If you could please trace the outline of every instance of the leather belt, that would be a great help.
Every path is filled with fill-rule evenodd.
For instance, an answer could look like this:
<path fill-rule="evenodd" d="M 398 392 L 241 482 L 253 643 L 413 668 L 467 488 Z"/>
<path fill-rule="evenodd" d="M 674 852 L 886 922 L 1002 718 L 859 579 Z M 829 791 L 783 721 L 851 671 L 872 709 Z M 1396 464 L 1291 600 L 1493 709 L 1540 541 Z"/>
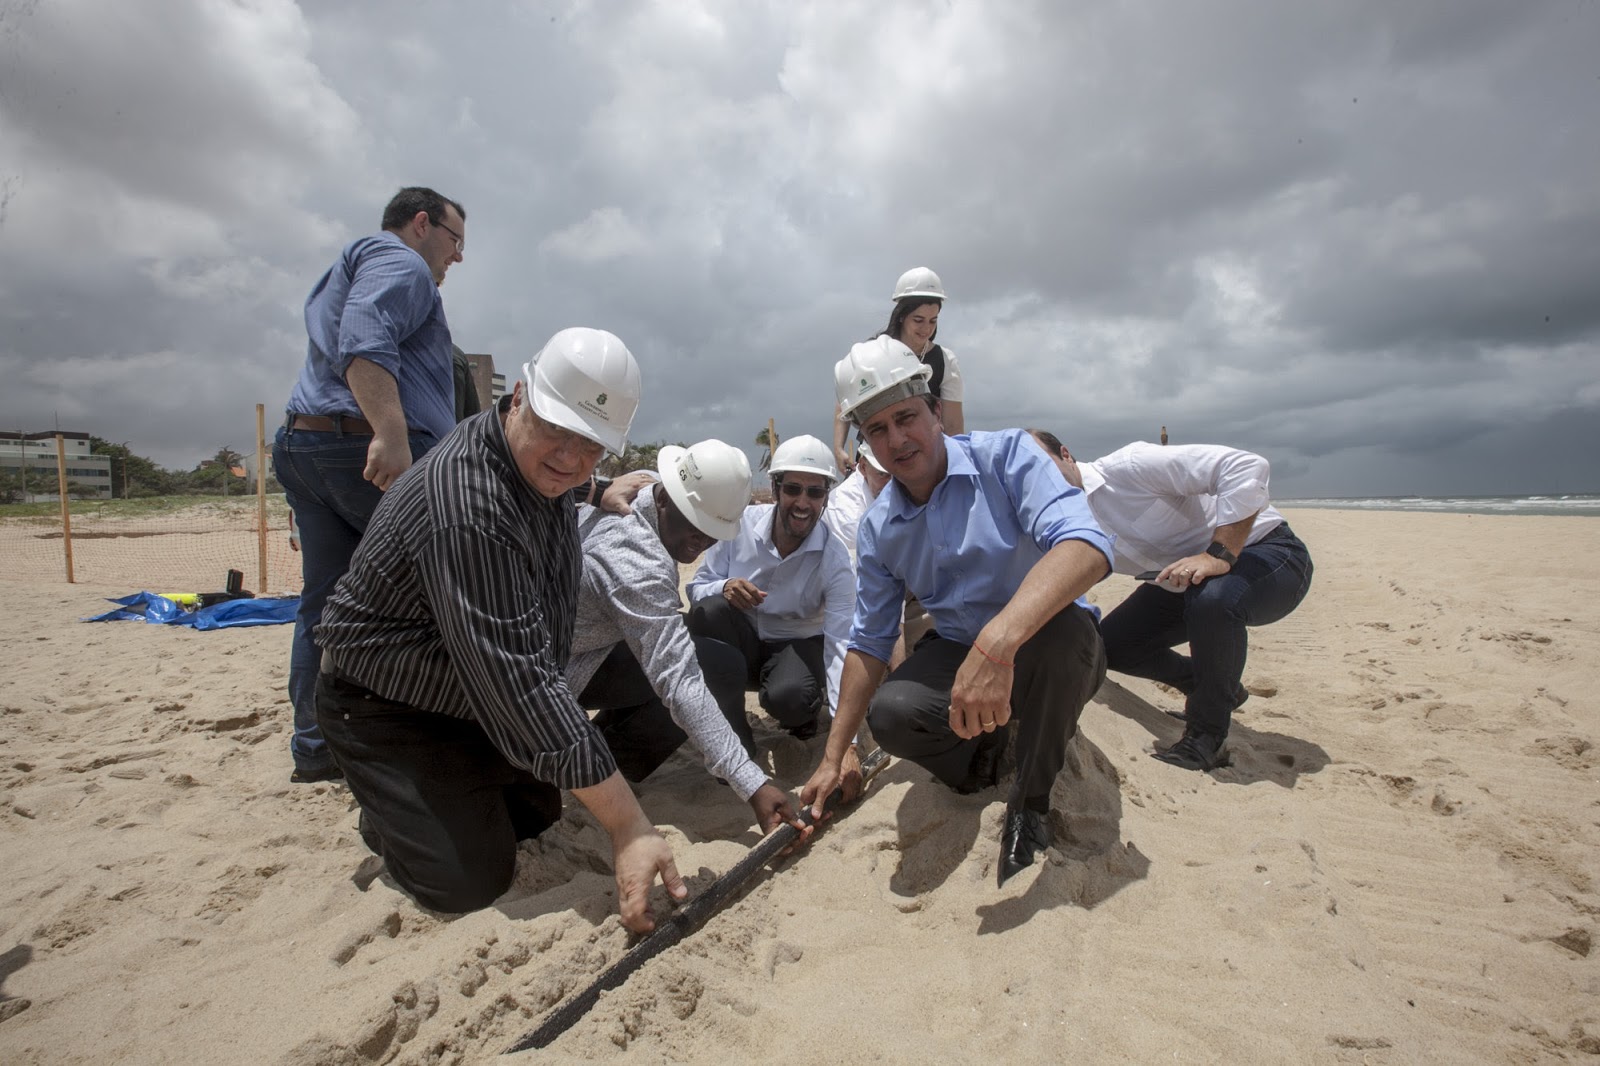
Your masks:
<path fill-rule="evenodd" d="M 288 419 L 288 427 L 292 430 L 300 430 L 341 433 L 348 435 L 374 435 L 375 431 L 368 421 L 352 416 L 337 416 L 331 417 L 303 414 L 291 414 Z"/>

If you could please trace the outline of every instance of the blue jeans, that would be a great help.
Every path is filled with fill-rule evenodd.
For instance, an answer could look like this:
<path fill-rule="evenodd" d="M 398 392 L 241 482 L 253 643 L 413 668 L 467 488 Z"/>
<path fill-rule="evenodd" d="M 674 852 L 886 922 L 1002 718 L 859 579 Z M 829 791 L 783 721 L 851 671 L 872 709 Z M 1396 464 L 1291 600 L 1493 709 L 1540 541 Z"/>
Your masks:
<path fill-rule="evenodd" d="M 294 712 L 294 730 L 290 749 L 296 768 L 305 771 L 322 770 L 334 764 L 315 717 L 315 686 L 320 667 L 320 654 L 312 633 L 339 578 L 345 573 L 368 522 L 384 494 L 362 476 L 371 436 L 279 428 L 273 448 L 273 466 L 294 515 L 300 537 L 303 585 L 291 648 L 288 689 Z M 408 437 L 413 463 L 437 442 L 430 435 L 413 433 Z"/>
<path fill-rule="evenodd" d="M 1186 710 L 1189 729 L 1224 736 L 1228 733 L 1232 711 L 1248 698 L 1241 681 L 1248 648 L 1247 627 L 1271 624 L 1289 615 L 1307 595 L 1314 568 L 1306 547 L 1284 523 L 1258 543 L 1245 547 L 1231 571 L 1177 594 L 1145 582 L 1100 622 L 1109 670 L 1165 683 L 1187 694 Z M 1184 656 L 1171 649 L 1188 642 L 1190 655 Z"/>

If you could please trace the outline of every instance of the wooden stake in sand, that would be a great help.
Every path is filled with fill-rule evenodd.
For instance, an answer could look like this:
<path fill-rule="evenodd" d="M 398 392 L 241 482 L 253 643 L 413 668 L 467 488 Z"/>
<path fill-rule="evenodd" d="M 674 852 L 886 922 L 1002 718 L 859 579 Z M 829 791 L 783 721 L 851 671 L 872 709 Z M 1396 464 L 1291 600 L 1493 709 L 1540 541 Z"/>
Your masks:
<path fill-rule="evenodd" d="M 58 472 L 58 492 L 62 522 L 66 575 L 68 583 L 74 583 L 68 483 L 65 464 L 64 435 L 58 431 L 55 436 Z M 22 463 L 25 471 L 26 461 L 25 457 Z"/>
<path fill-rule="evenodd" d="M 738 863 L 660 925 L 584 989 L 550 1014 L 537 1028 L 525 1034 L 501 1054 L 545 1048 L 592 1009 L 602 993 L 621 986 L 642 965 L 697 930 L 719 910 L 724 902 L 762 867 L 792 843 L 800 831 L 785 822 L 752 848 Z M 879 747 L 862 760 L 863 791 L 888 762 L 889 756 Z M 837 788 L 825 801 L 825 810 L 831 811 L 843 796 Z M 812 824 L 809 806 L 800 813 L 801 821 Z"/>
<path fill-rule="evenodd" d="M 258 554 L 258 589 L 261 595 L 266 595 L 269 587 L 267 569 L 267 514 L 265 484 L 266 474 L 264 420 L 264 404 L 257 403 L 256 408 L 256 467 Z"/>

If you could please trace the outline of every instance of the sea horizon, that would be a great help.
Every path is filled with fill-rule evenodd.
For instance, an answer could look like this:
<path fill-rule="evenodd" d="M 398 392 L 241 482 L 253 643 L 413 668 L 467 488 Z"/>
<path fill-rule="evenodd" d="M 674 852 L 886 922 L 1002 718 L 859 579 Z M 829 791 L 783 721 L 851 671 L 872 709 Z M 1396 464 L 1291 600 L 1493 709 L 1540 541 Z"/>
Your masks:
<path fill-rule="evenodd" d="M 1517 495 L 1465 495 L 1423 496 L 1415 495 L 1291 498 L 1271 501 L 1279 508 L 1343 509 L 1348 510 L 1388 510 L 1443 513 L 1600 517 L 1600 493 L 1552 493 Z"/>

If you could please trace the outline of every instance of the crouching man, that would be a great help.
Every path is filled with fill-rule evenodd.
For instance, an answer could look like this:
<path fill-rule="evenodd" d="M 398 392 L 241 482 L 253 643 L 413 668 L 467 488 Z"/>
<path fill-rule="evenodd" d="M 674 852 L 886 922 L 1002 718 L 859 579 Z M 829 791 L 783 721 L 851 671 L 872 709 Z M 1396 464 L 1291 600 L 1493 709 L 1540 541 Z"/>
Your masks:
<path fill-rule="evenodd" d="M 784 442 L 774 451 L 770 468 L 775 503 L 748 507 L 733 538 L 710 549 L 686 591 L 691 603 L 688 625 L 696 637 L 713 639 L 740 656 L 745 668 L 745 688 L 759 692 L 759 705 L 793 736 L 807 740 L 818 733 L 821 710 L 837 706 L 839 682 L 854 600 L 854 578 L 848 549 L 822 520 L 830 490 L 839 480 L 830 449 L 816 437 L 801 435 Z"/>
<path fill-rule="evenodd" d="M 641 393 L 638 366 L 618 337 L 597 329 L 568 329 L 556 334 L 523 372 L 506 412 L 486 411 L 464 422 L 384 493 L 349 570 L 330 599 L 315 633 L 324 653 L 316 700 L 318 722 L 362 812 L 362 835 L 399 885 L 425 907 L 454 913 L 485 907 L 509 887 L 519 841 L 536 837 L 560 817 L 563 788 L 587 807 L 611 838 L 621 920 L 636 932 L 654 928 L 646 896 L 658 875 L 676 899 L 687 895 L 669 846 L 644 814 L 603 739 L 568 690 L 564 676 L 572 643 L 582 559 L 572 489 L 586 484 L 605 449 L 620 453 Z"/>
<path fill-rule="evenodd" d="M 784 792 L 771 783 L 753 761 L 754 741 L 744 709 L 745 662 L 733 649 L 718 641 L 691 637 L 681 611 L 678 564 L 690 564 L 715 543 L 735 537 L 749 497 L 750 467 L 743 453 L 720 440 L 706 440 L 687 448 L 666 446 L 659 453 L 658 471 L 662 480 L 636 498 L 630 515 L 608 514 L 587 506 L 580 511 L 583 561 L 573 653 L 566 680 L 582 707 L 600 710 L 594 721 L 626 780 L 643 781 L 688 738 L 699 749 L 709 771 L 751 804 L 764 833 L 786 820 L 799 825 Z"/>
<path fill-rule="evenodd" d="M 881 337 L 856 345 L 836 367 L 836 390 L 842 413 L 855 424 L 893 480 L 858 526 L 857 600 L 837 712 L 821 762 L 800 795 L 818 818 L 829 791 L 842 783 L 847 801 L 859 790 L 859 765 L 850 746 L 864 716 L 885 751 L 918 764 L 956 791 L 975 791 L 996 783 L 1005 727 L 1014 716 L 1017 774 L 1003 823 L 998 879 L 1002 884 L 1049 844 L 1048 816 L 1051 787 L 1063 764 L 1082 709 L 1104 679 L 1105 658 L 1092 609 L 1079 598 L 1109 572 L 1112 550 L 1079 490 L 1069 487 L 1024 431 L 981 432 L 950 438 L 943 435 L 939 403 L 928 394 L 928 370 L 901 342 Z M 887 670 L 907 589 L 923 603 L 935 625 L 891 674 Z"/>

